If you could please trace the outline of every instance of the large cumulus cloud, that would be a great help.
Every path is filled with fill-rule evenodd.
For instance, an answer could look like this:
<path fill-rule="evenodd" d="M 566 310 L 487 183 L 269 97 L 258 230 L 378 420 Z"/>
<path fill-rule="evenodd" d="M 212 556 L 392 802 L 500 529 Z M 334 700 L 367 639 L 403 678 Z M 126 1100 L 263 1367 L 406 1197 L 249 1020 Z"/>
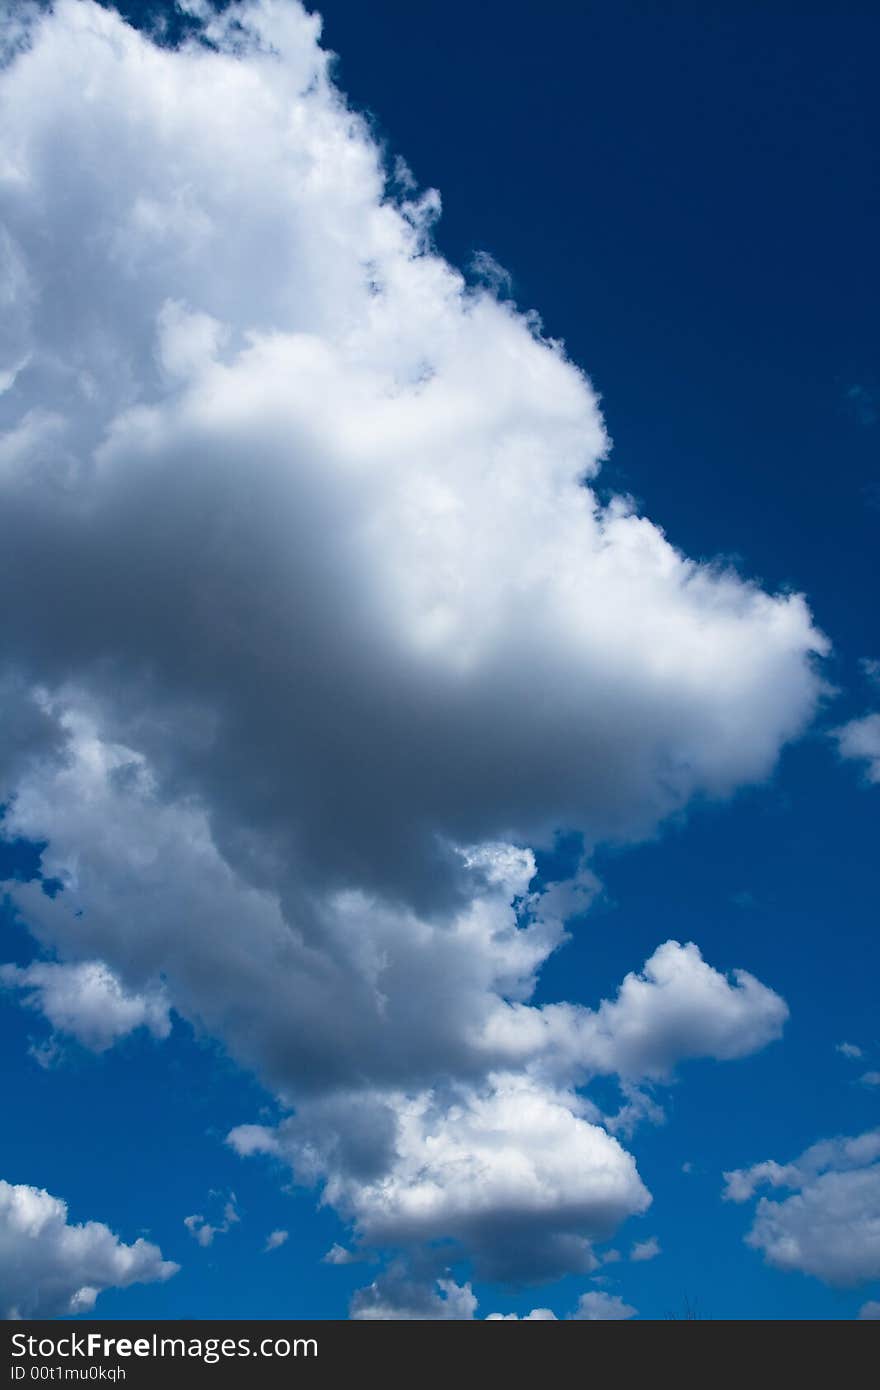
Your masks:
<path fill-rule="evenodd" d="M 2 637 L 0 771 L 8 832 L 46 843 L 44 867 L 64 891 L 16 884 L 14 899 L 43 947 L 79 976 L 45 960 L 16 981 L 57 1020 L 60 982 L 82 986 L 87 961 L 128 1000 L 162 1000 L 216 1034 L 296 1111 L 277 1131 L 236 1130 L 239 1148 L 270 1148 L 323 1189 L 364 1241 L 393 1246 L 451 1236 L 489 1270 L 524 1275 L 590 1267 L 589 1243 L 648 1200 L 633 1162 L 578 1089 L 595 1074 L 620 1075 L 627 1090 L 662 1081 L 687 1056 L 740 1057 L 778 1036 L 786 1011 L 778 996 L 747 974 L 715 972 L 694 947 L 668 942 L 600 1008 L 531 1005 L 537 972 L 598 888 L 586 865 L 567 883 L 534 888 L 534 854 L 562 826 L 580 830 L 586 845 L 647 835 L 696 795 L 724 795 L 769 773 L 782 745 L 806 726 L 822 687 L 813 662 L 826 645 L 798 594 L 770 595 L 726 568 L 691 562 L 623 498 L 602 505 L 591 485 L 608 445 L 592 385 L 530 316 L 467 283 L 430 246 L 437 194 L 389 196 L 380 149 L 332 83 L 316 20 L 291 0 L 232 6 L 179 51 L 160 48 L 90 0 L 59 0 L 49 13 L 23 10 L 1 86 L 0 571 L 8 604 Z M 164 1028 L 137 1003 L 125 1015 Z"/>

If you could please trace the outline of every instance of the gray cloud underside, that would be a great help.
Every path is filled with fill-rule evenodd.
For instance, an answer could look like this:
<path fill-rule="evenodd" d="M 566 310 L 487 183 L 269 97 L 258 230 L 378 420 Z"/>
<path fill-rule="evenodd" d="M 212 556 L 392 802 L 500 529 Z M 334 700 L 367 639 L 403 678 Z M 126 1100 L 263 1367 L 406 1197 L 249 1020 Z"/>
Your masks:
<path fill-rule="evenodd" d="M 800 595 L 770 595 L 730 570 L 691 562 L 623 498 L 601 506 L 591 487 L 608 444 L 592 385 L 534 320 L 466 281 L 430 248 L 437 194 L 390 199 L 376 142 L 330 81 L 316 21 L 293 2 L 237 6 L 207 26 L 208 42 L 164 51 L 89 0 L 60 0 L 50 15 L 20 13 L 20 50 L 0 75 L 0 325 L 0 570 L 8 594 L 0 659 L 0 787 L 8 831 L 48 843 L 43 866 L 64 888 L 52 899 L 36 883 L 13 886 L 15 900 L 50 960 L 7 978 L 60 1029 L 97 1048 L 143 1022 L 161 1036 L 170 1006 L 219 1037 L 296 1111 L 276 1132 L 235 1131 L 238 1147 L 272 1151 L 322 1189 L 367 1245 L 453 1237 L 485 1268 L 528 1276 L 590 1267 L 589 1242 L 649 1200 L 631 1158 L 578 1088 L 598 1073 L 620 1076 L 632 1100 L 689 1056 L 740 1057 L 780 1035 L 785 1003 L 749 974 L 715 972 L 693 947 L 667 942 L 598 1009 L 530 1004 L 538 970 L 598 890 L 586 864 L 570 882 L 535 891 L 533 854 L 562 826 L 582 831 L 587 846 L 649 835 L 695 796 L 724 796 L 769 774 L 784 743 L 806 727 L 823 689 L 814 661 L 828 648 Z M 89 1014 L 97 981 L 115 1020 L 101 1031 Z"/>

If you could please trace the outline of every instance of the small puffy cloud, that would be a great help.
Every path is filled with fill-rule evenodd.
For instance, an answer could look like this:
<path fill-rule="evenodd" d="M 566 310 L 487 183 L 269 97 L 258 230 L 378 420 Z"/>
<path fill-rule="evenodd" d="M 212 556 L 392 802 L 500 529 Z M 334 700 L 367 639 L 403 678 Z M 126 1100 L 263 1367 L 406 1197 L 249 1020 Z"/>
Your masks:
<path fill-rule="evenodd" d="M 473 1320 L 477 1307 L 477 1300 L 469 1283 L 458 1285 L 451 1278 L 441 1277 L 432 1282 L 423 1282 L 407 1276 L 402 1270 L 392 1269 L 365 1288 L 354 1294 L 350 1308 L 350 1317 L 354 1320 Z"/>
<path fill-rule="evenodd" d="M 841 757 L 866 762 L 865 776 L 868 783 L 880 783 L 880 713 L 871 713 L 861 718 L 855 719 L 832 731 L 832 736 L 836 740 Z"/>
<path fill-rule="evenodd" d="M 657 1237 L 650 1237 L 644 1241 L 634 1243 L 630 1255 L 630 1260 L 636 1262 L 650 1261 L 657 1257 L 661 1252 L 661 1248 Z"/>
<path fill-rule="evenodd" d="M 267 1238 L 263 1253 L 266 1253 L 278 1249 L 286 1243 L 289 1237 L 289 1232 L 283 1229 L 279 1229 L 271 1232 Z"/>
<path fill-rule="evenodd" d="M 508 1314 L 494 1313 L 488 1314 L 486 1320 L 558 1320 L 555 1313 L 546 1308 L 537 1308 L 532 1310 L 521 1318 L 515 1313 Z"/>
<path fill-rule="evenodd" d="M 835 1045 L 835 1050 L 850 1059 L 860 1059 L 863 1055 L 863 1050 L 857 1045 L 844 1041 Z"/>
<path fill-rule="evenodd" d="M 860 1078 L 861 1084 L 871 1087 L 880 1086 L 880 1071 L 874 1070 L 869 1070 L 862 1074 Z"/>
<path fill-rule="evenodd" d="M 180 1266 L 164 1260 L 158 1247 L 140 1238 L 127 1246 L 102 1222 L 70 1224 L 66 1203 L 42 1189 L 0 1181 L 0 1309 L 5 1319 L 54 1318 L 90 1311 L 103 1289 L 167 1280 Z"/>
<path fill-rule="evenodd" d="M 687 1057 L 708 1056 L 723 1060 L 745 1056 L 779 1037 L 789 1013 L 782 998 L 742 969 L 733 970 L 731 980 L 705 962 L 693 942 L 683 946 L 671 940 L 658 948 L 639 975 L 629 974 L 624 981 L 615 1002 L 601 1005 L 596 1023 L 597 1047 L 607 1047 L 613 1059 L 610 1068 L 625 1076 L 662 1078 Z"/>
<path fill-rule="evenodd" d="M 867 658 L 863 658 L 859 663 L 863 673 L 867 680 L 873 685 L 880 686 L 880 660 Z"/>
<path fill-rule="evenodd" d="M 591 1290 L 581 1296 L 574 1312 L 568 1316 L 568 1320 L 626 1320 L 636 1315 L 636 1309 L 625 1303 L 621 1297 L 603 1291 Z M 488 1315 L 487 1320 L 558 1320 L 557 1315 L 549 1308 L 537 1308 L 520 1318 L 516 1313 L 506 1314 L 494 1313 Z"/>
<path fill-rule="evenodd" d="M 72 964 L 34 962 L 23 969 L 9 964 L 0 966 L 0 986 L 23 990 L 25 1005 L 42 1013 L 57 1032 L 69 1035 L 92 1051 L 101 1052 L 140 1027 L 144 1027 L 158 1039 L 166 1039 L 171 1029 L 168 1000 L 159 988 L 137 993 L 128 991 L 109 967 L 101 961 L 93 960 Z"/>
<path fill-rule="evenodd" d="M 498 1006 L 487 1026 L 488 1043 L 513 1055 L 526 1043 L 539 1058 L 543 1046 L 553 1058 L 565 1058 L 570 1066 L 592 1074 L 616 1075 L 631 1081 L 667 1081 L 677 1065 L 690 1058 L 705 1057 L 727 1060 L 748 1055 L 780 1037 L 789 1011 L 783 998 L 742 969 L 735 969 L 729 976 L 709 966 L 694 943 L 665 942 L 653 953 L 640 972 L 627 974 L 614 1000 L 604 1000 L 596 1011 L 565 1004 L 549 1005 L 539 1011 L 519 1005 Z"/>
<path fill-rule="evenodd" d="M 838 1138 L 817 1143 L 792 1163 L 781 1165 L 771 1160 L 725 1174 L 727 1200 L 747 1202 L 762 1185 L 791 1190 L 793 1195 L 781 1200 L 759 1199 L 752 1227 L 746 1237 L 747 1244 L 763 1251 L 767 1262 L 781 1269 L 802 1271 L 833 1285 L 846 1286 L 880 1278 L 880 1129 L 851 1138 Z"/>
<path fill-rule="evenodd" d="M 860 1320 L 880 1320 L 880 1302 L 869 1300 L 860 1308 L 858 1316 Z"/>
<path fill-rule="evenodd" d="M 224 1206 L 222 1220 L 216 1225 L 209 1223 L 202 1214 L 195 1214 L 185 1217 L 183 1223 L 196 1241 L 204 1248 L 211 1246 L 216 1236 L 228 1233 L 232 1226 L 240 1221 L 240 1217 L 238 1213 L 235 1195 L 231 1194 Z M 266 1248 L 275 1248 L 270 1246 Z"/>
<path fill-rule="evenodd" d="M 794 1188 L 803 1186 L 825 1171 L 848 1171 L 870 1165 L 880 1157 L 880 1128 L 855 1137 L 840 1137 L 821 1141 L 810 1147 L 797 1159 L 790 1163 L 782 1165 L 772 1160 L 763 1161 L 748 1168 L 725 1173 L 724 1199 L 739 1202 L 747 1201 L 761 1185 Z"/>
<path fill-rule="evenodd" d="M 211 1244 L 218 1229 L 207 1223 L 201 1214 L 191 1214 L 183 1219 L 186 1227 L 201 1246 L 206 1247 Z"/>
<path fill-rule="evenodd" d="M 335 1242 L 322 1258 L 322 1262 L 341 1266 L 361 1262 L 368 1257 L 365 1252 L 354 1251 Z"/>
<path fill-rule="evenodd" d="M 622 1297 L 601 1291 L 591 1291 L 580 1296 L 576 1311 L 571 1317 L 575 1320 L 625 1320 L 636 1316 L 637 1310 L 623 1301 Z"/>

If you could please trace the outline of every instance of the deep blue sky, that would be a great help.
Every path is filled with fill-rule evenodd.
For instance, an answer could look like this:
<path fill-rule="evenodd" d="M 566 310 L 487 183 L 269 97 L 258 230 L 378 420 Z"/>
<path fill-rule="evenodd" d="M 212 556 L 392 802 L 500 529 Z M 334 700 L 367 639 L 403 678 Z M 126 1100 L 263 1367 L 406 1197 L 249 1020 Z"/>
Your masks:
<path fill-rule="evenodd" d="M 880 10 L 867 4 L 502 3 L 498 0 L 325 0 L 325 42 L 339 54 L 338 82 L 422 183 L 442 190 L 438 247 L 459 265 L 486 249 L 509 271 L 519 306 L 534 309 L 598 386 L 615 446 L 603 480 L 632 494 L 691 556 L 729 555 L 768 586 L 804 589 L 834 648 L 828 675 L 840 688 L 824 727 L 865 711 L 873 701 L 858 659 L 880 656 L 875 572 L 880 508 L 880 371 L 877 262 L 880 228 L 877 173 Z M 723 807 L 698 808 L 654 843 L 599 858 L 609 900 L 544 971 L 540 995 L 595 1002 L 669 936 L 695 940 L 716 967 L 744 966 L 785 996 L 793 1014 L 783 1042 L 744 1062 L 685 1066 L 664 1127 L 641 1129 L 631 1143 L 655 1206 L 616 1243 L 658 1235 L 664 1254 L 654 1262 L 611 1266 L 609 1287 L 648 1316 L 663 1317 L 690 1296 L 713 1318 L 850 1317 L 875 1289 L 835 1292 L 803 1276 L 775 1272 L 742 1243 L 751 1210 L 720 1203 L 721 1171 L 771 1157 L 784 1162 L 818 1139 L 877 1125 L 880 1091 L 857 1085 L 858 1068 L 833 1050 L 842 1038 L 860 1044 L 869 1065 L 880 1066 L 880 1030 L 876 1020 L 877 789 L 865 787 L 857 764 L 839 764 L 821 726 L 784 759 L 775 781 Z M 0 1015 L 5 1055 L 19 1061 L 8 1083 L 2 1175 L 65 1196 L 73 1219 L 102 1219 L 130 1241 L 148 1216 L 152 1237 L 185 1268 L 171 1283 L 101 1295 L 102 1316 L 344 1317 L 350 1291 L 366 1281 L 364 1266 L 336 1270 L 317 1261 L 342 1230 L 306 1193 L 285 1193 L 270 1167 L 236 1160 L 221 1137 L 271 1101 L 180 1025 L 165 1046 L 135 1036 L 101 1059 L 73 1051 L 66 1067 L 45 1071 L 21 1056 L 39 1024 L 5 1000 Z M 205 1203 L 209 1189 L 237 1191 L 243 1222 L 201 1251 L 181 1225 L 191 1211 L 220 1214 Z M 583 1280 L 481 1303 L 482 1311 L 573 1306 Z M 259 1253 L 269 1229 L 289 1228 L 289 1244 L 268 1256 Z"/>

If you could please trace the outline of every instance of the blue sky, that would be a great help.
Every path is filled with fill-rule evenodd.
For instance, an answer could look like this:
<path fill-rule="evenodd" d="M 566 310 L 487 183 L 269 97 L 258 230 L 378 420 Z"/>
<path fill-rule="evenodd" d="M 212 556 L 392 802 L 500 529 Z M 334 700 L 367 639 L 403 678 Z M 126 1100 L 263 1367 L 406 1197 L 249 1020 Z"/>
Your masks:
<path fill-rule="evenodd" d="M 312 558 L 293 522 L 291 550 L 307 558 L 267 579 L 250 557 L 276 544 L 271 509 L 257 507 L 242 559 L 221 575 L 216 549 L 196 552 L 183 517 L 190 495 L 165 477 L 157 504 L 134 466 L 108 503 L 110 540 L 96 532 L 119 612 L 86 573 L 85 549 L 55 560 L 54 537 L 15 494 L 12 511 L 34 548 L 12 554 L 15 575 L 25 578 L 4 656 L 16 700 L 24 682 L 46 719 L 59 721 L 22 772 L 10 754 L 9 834 L 46 834 L 46 873 L 62 875 L 59 894 L 16 895 L 36 852 L 20 839 L 0 857 L 7 898 L 2 960 L 106 961 L 132 996 L 168 989 L 170 1033 L 121 1029 L 113 1047 L 85 1046 L 13 986 L 0 997 L 8 1071 L 1 1177 L 67 1202 L 69 1222 L 100 1221 L 127 1244 L 143 1235 L 181 1269 L 121 1287 L 107 1275 L 96 1308 L 103 1317 L 343 1317 L 353 1309 L 437 1306 L 437 1278 L 472 1288 L 480 1315 L 574 1310 L 583 1294 L 620 1299 L 641 1317 L 662 1318 L 695 1302 L 708 1318 L 851 1318 L 880 1297 L 876 1152 L 814 1174 L 807 1159 L 783 1187 L 762 1187 L 746 1202 L 722 1201 L 723 1174 L 770 1160 L 789 1165 L 820 1141 L 877 1130 L 880 1029 L 876 1018 L 877 788 L 868 757 L 842 759 L 831 731 L 880 710 L 880 688 L 866 663 L 879 658 L 875 559 L 880 518 L 875 55 L 880 18 L 866 6 L 325 3 L 322 43 L 338 54 L 333 78 L 392 158 L 405 158 L 412 175 L 397 175 L 398 199 L 419 196 L 407 186 L 440 189 L 443 213 L 410 217 L 451 265 L 468 268 L 487 251 L 507 274 L 500 298 L 539 312 L 544 333 L 590 376 L 613 447 L 592 485 L 600 502 L 624 493 L 693 561 L 729 561 L 770 594 L 805 593 L 815 625 L 832 647 L 818 665 L 801 628 L 773 655 L 776 638 L 755 616 L 740 634 L 716 628 L 717 606 L 679 620 L 703 625 L 668 686 L 627 665 L 616 712 L 605 707 L 618 647 L 609 638 L 582 670 L 572 655 L 575 637 L 522 636 L 524 658 L 551 671 L 543 698 L 559 731 L 561 753 L 534 734 L 540 715 L 519 695 L 513 666 L 488 685 L 450 746 L 470 748 L 435 799 L 421 782 L 441 782 L 444 756 L 402 698 L 389 733 L 378 709 L 397 708 L 364 651 L 375 649 L 357 601 L 344 609 L 345 661 L 330 661 L 315 698 L 346 757 L 325 773 L 321 757 L 287 741 L 288 709 L 324 744 L 298 668 L 275 689 L 278 640 L 321 660 L 335 622 L 330 592 L 354 592 L 355 563 L 341 575 Z M 628 1187 L 631 1214 L 594 1238 L 587 1219 L 574 1229 L 596 1242 L 594 1270 L 556 1265 L 545 1280 L 537 1257 L 505 1278 L 499 1247 L 451 1215 L 421 1240 L 401 1217 L 383 1227 L 355 1165 L 334 1168 L 334 1155 L 363 1138 L 323 1111 L 338 1096 L 478 1086 L 447 1040 L 413 1075 L 386 1059 L 381 1009 L 361 1068 L 282 1021 L 304 1005 L 294 991 L 265 1036 L 217 966 L 214 934 L 241 935 L 241 974 L 248 973 L 248 896 L 231 898 L 208 857 L 179 864 L 168 846 L 204 807 L 220 864 L 281 903 L 315 911 L 303 930 L 319 948 L 330 894 L 342 885 L 433 923 L 458 910 L 470 890 L 445 861 L 404 840 L 411 824 L 454 837 L 533 844 L 539 872 L 531 892 L 590 870 L 588 910 L 567 914 L 571 939 L 539 965 L 532 1005 L 598 1006 L 665 941 L 692 942 L 718 973 L 743 969 L 788 1003 L 785 1029 L 741 1016 L 742 1039 L 694 1042 L 690 1020 L 667 1019 L 670 1079 L 623 1061 L 583 1082 L 597 1127 L 618 1109 L 616 1076 L 663 1108 L 618 1134 L 654 1201 L 641 1215 Z M 308 235 L 344 235 L 316 197 L 283 229 L 267 192 L 264 208 L 247 201 L 248 240 L 220 290 L 180 248 L 169 207 L 199 226 L 193 207 L 223 230 L 224 146 L 245 160 L 260 119 L 249 114 L 243 153 L 220 120 L 214 162 L 199 163 L 162 202 L 164 145 L 130 179 L 139 222 L 87 171 L 88 152 L 111 149 L 113 81 L 96 80 L 91 110 L 71 148 L 84 163 L 81 186 L 35 213 L 11 199 L 11 229 L 26 256 L 40 218 L 111 228 L 107 296 L 166 333 L 156 381 L 151 356 L 108 308 L 95 265 L 72 250 L 76 285 L 54 316 L 28 318 L 5 432 L 44 407 L 70 417 L 70 439 L 40 445 L 68 466 L 114 434 L 124 452 L 126 410 L 166 402 L 206 342 L 239 351 L 252 327 L 308 331 L 333 343 L 336 320 L 356 321 Z M 153 822 L 131 801 L 137 855 L 121 834 L 88 865 L 97 819 L 109 815 L 85 780 L 74 785 L 70 814 L 39 810 L 71 792 L 51 758 L 74 716 L 97 728 L 104 748 L 125 745 L 157 779 L 146 800 L 181 820 Z M 562 403 L 551 420 L 536 407 L 510 436 L 568 448 L 569 429 L 590 433 L 591 404 L 570 404 L 568 379 L 547 378 Z M 135 424 L 183 477 L 197 455 L 204 414 L 165 424 L 144 415 Z M 247 459 L 277 448 L 268 396 L 220 420 Z M 483 700 L 523 741 L 524 790 L 480 743 Z M 348 521 L 335 492 L 309 480 L 297 502 L 330 553 Z M 60 71 L 46 115 L 15 129 L 40 178 L 44 134 L 79 100 Z M 199 596 L 178 631 L 141 597 L 170 572 Z M 471 613 L 480 609 L 486 577 L 468 564 L 492 534 L 492 507 L 468 509 L 466 578 Z M 264 647 L 240 647 L 234 597 L 252 582 L 268 618 Z M 456 979 L 418 975 L 416 1026 L 435 1010 L 456 1015 Z M 434 353 L 435 318 L 418 316 L 432 285 L 394 331 L 416 358 Z M 472 360 L 484 371 L 487 415 L 496 410 L 491 380 L 508 342 L 492 319 Z M 651 638 L 677 652 L 678 592 L 666 610 L 646 587 Z M 765 1240 L 744 1242 L 758 1211 L 804 1248 L 786 1265 Z M 94 384 L 72 405 L 47 362 L 48 346 Z M 446 563 L 403 550 L 394 573 L 431 586 Z M 513 576 L 529 574 L 531 531 L 514 534 L 517 512 L 504 510 Z M 218 1227 L 233 1192 L 238 1219 L 202 1247 L 183 1224 L 198 1212 Z M 148 150 L 160 102 L 134 97 L 139 132 L 130 149 Z M 192 491 L 208 528 L 224 484 L 196 473 Z M 304 450 L 323 448 L 323 417 L 282 427 Z M 131 354 L 122 386 L 90 325 Z M 679 674 L 711 658 L 730 697 Z M 312 1186 L 291 1179 L 305 1143 L 322 1154 Z M 363 376 L 339 376 L 337 409 L 357 411 Z M 258 1125 L 273 1158 L 226 1138 L 240 1125 Z M 361 679 L 378 703 L 346 703 L 338 673 Z M 136 241 L 150 217 L 166 218 L 162 253 Z M 132 514 L 152 539 L 129 564 L 126 527 Z M 275 234 L 302 249 L 309 276 L 299 282 Z M 120 7 L 136 26 L 170 13 L 166 5 Z M 448 446 L 471 468 L 471 415 Z M 0 1272 L 0 1293 L 25 1308 L 46 1272 L 18 1293 Z M 554 555 L 563 516 L 549 505 L 542 540 Z M 37 252 L 26 262 L 36 292 L 54 283 Z M 632 772 L 660 704 L 646 765 L 688 770 Z M 60 6 L 62 47 L 89 44 Z M 142 883 L 138 867 L 155 834 L 159 869 Z M 254 245 L 279 258 L 278 280 L 254 265 Z M 316 1127 L 302 1138 L 283 1129 L 294 1107 Z M 192 926 L 187 956 L 154 923 L 167 915 L 181 941 Z M 346 1265 L 321 1258 L 337 1242 L 363 1257 Z M 566 762 L 599 791 L 566 791 Z M 287 630 L 287 583 L 305 613 Z M 722 731 L 679 745 L 677 726 Z M 656 1238 L 660 1253 L 629 1259 L 633 1244 Z M 41 1294 L 33 1307 L 63 1316 L 70 1308 Z M 276 156 L 251 144 L 254 176 Z M 300 50 L 289 55 L 291 83 L 303 85 Z M 187 107 L 198 158 L 209 143 Z M 412 441 L 412 459 L 434 458 L 422 435 Z M 124 771 L 114 763 L 107 784 L 121 797 Z M 398 935 L 376 936 L 376 951 L 393 954 Z M 351 958 L 360 959 L 360 928 L 348 925 Z M 265 1252 L 269 1232 L 290 1233 L 280 1248 Z M 12 731 L 33 727 L 10 705 Z M 345 490 L 361 488 L 362 474 L 345 473 Z M 857 1250 L 844 1269 L 837 1242 Z"/>

